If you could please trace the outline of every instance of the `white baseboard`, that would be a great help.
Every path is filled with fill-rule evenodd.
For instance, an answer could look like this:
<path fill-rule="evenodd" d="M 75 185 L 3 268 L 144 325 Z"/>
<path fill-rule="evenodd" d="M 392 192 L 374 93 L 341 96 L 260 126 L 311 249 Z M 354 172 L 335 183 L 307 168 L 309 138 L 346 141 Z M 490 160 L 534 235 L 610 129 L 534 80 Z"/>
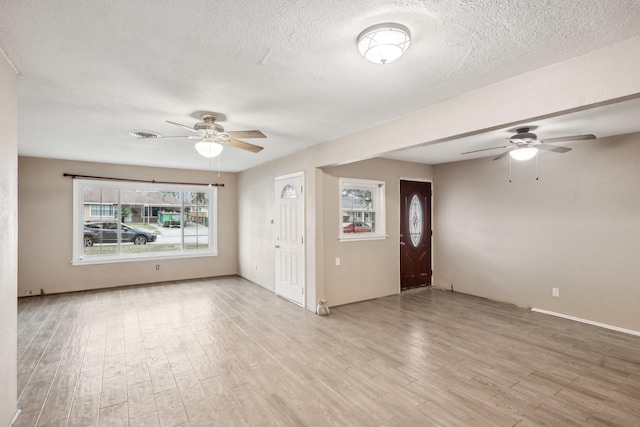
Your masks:
<path fill-rule="evenodd" d="M 616 331 L 633 335 L 640 336 L 640 331 L 637 331 L 618 327 L 602 323 L 576 317 L 546 310 L 542 309 L 535 308 L 531 308 L 531 311 L 554 316 L 563 318 L 604 328 Z"/>

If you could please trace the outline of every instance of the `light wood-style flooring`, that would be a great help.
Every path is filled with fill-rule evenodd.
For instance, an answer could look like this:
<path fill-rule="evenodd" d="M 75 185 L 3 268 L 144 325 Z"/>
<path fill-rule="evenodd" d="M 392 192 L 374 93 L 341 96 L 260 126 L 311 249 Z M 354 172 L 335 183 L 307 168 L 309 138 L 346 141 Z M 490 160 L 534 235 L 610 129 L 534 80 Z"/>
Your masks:
<path fill-rule="evenodd" d="M 18 342 L 19 426 L 159 426 L 427 426 L 640 425 L 640 338 L 461 294 L 427 288 L 375 300 L 333 308 L 329 317 L 321 317 L 287 302 L 260 287 L 238 277 L 220 278 L 19 299 Z"/>

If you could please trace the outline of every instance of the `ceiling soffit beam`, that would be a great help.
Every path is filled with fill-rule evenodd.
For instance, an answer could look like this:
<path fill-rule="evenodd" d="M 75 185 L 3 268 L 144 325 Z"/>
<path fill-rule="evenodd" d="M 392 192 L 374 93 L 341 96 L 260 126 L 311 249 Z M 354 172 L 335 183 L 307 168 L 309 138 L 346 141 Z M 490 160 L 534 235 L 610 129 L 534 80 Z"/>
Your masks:
<path fill-rule="evenodd" d="M 311 153 L 315 167 L 333 166 L 371 158 L 384 153 L 427 143 L 435 143 L 455 139 L 459 137 L 508 127 L 537 118 L 548 117 L 629 99 L 640 95 L 640 81 L 637 77 L 637 71 L 640 67 L 640 35 L 611 46 L 574 58 L 531 71 L 439 103 L 358 133 L 309 148 L 306 152 Z"/>

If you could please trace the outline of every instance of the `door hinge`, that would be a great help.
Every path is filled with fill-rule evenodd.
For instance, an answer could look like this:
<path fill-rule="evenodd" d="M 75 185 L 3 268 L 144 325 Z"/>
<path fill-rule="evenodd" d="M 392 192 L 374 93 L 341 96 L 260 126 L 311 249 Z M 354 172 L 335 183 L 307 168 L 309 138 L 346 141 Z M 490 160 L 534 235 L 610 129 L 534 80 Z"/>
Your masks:
<path fill-rule="evenodd" d="M 301 243 L 304 244 L 304 238 L 302 235 L 301 239 Z"/>
<path fill-rule="evenodd" d="M 303 192 L 303 186 L 301 186 L 300 191 L 301 195 Z"/>

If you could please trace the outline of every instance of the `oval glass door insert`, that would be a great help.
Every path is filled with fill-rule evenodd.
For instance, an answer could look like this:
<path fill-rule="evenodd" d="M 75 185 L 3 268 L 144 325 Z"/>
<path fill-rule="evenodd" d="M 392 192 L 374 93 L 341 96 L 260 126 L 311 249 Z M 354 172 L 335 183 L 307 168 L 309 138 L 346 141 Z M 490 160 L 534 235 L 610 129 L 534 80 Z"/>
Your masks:
<path fill-rule="evenodd" d="M 408 213 L 409 219 L 408 217 L 410 236 L 412 245 L 416 248 L 420 245 L 422 239 L 423 233 L 423 209 L 418 195 L 414 194 L 411 199 L 409 208 Z"/>

